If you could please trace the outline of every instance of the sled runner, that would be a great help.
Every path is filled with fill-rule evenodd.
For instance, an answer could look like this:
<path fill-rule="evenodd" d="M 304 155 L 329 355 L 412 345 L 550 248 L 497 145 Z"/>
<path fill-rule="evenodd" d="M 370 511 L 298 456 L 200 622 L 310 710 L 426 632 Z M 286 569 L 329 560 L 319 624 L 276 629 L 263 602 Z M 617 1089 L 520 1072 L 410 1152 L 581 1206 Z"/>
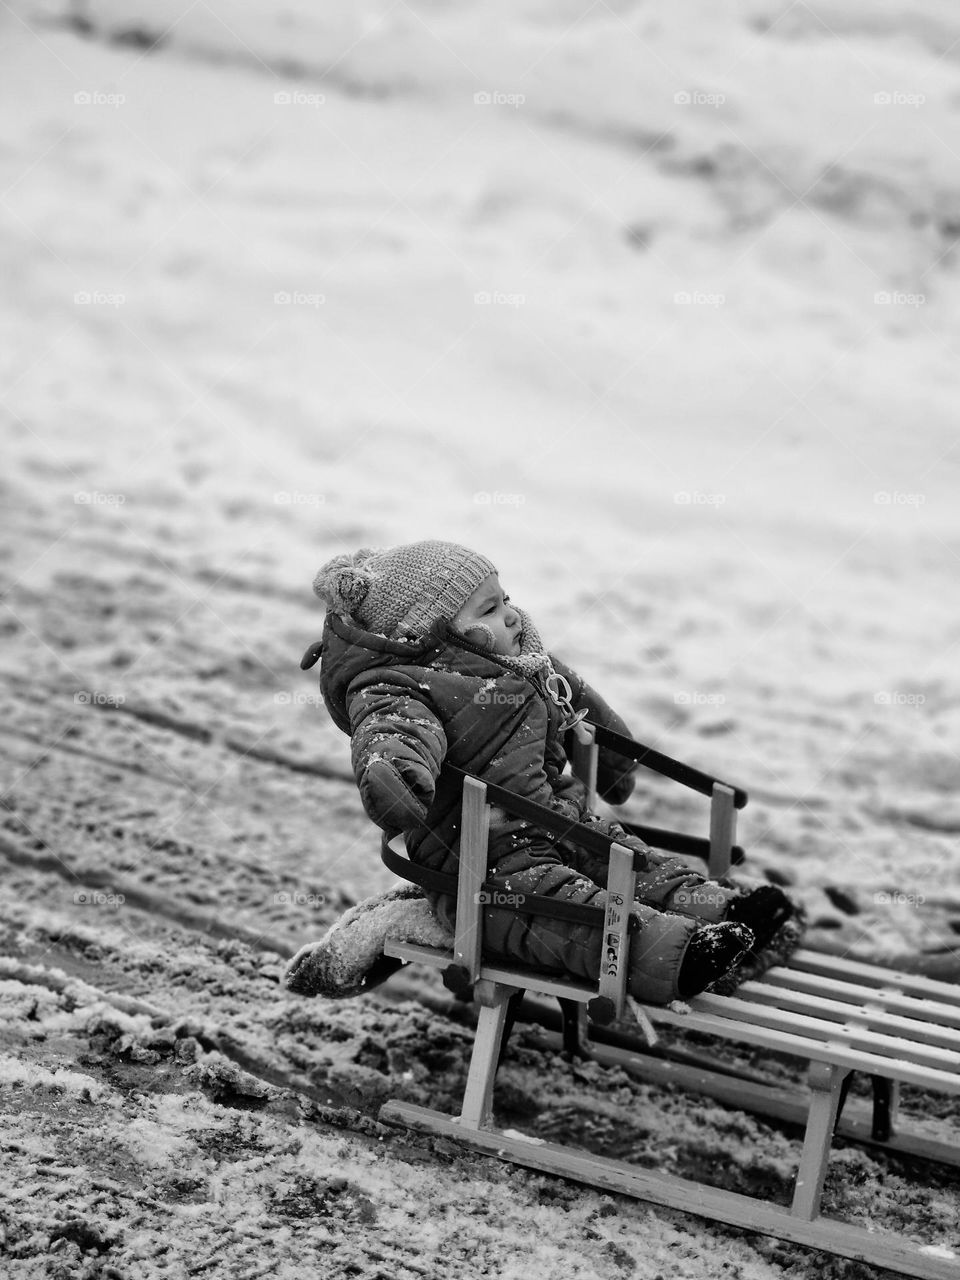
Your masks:
<path fill-rule="evenodd" d="M 636 1006 L 626 993 L 629 946 L 638 921 L 628 911 L 633 898 L 633 852 L 589 828 L 570 824 L 549 810 L 464 773 L 459 868 L 455 891 L 438 881 L 456 880 L 417 867 L 404 857 L 402 836 L 384 842 L 383 859 L 391 869 L 429 889 L 457 893 L 456 929 L 452 951 L 388 939 L 386 955 L 439 968 L 452 991 L 473 988 L 480 1010 L 461 1112 L 457 1117 L 408 1103 L 386 1102 L 380 1120 L 458 1139 L 475 1148 L 525 1166 L 927 1280 L 960 1280 L 960 1253 L 822 1216 L 820 1203 L 834 1132 L 956 1166 L 960 1157 L 955 1147 L 927 1136 L 897 1132 L 896 1111 L 900 1083 L 950 1094 L 960 1093 L 960 992 L 949 984 L 803 950 L 730 996 L 702 994 L 679 1006 Z M 580 1016 L 566 1021 L 565 1047 L 587 1030 L 584 1010 L 597 1029 L 639 1012 L 641 1019 L 797 1057 L 808 1063 L 807 1095 L 586 1040 L 588 1055 L 658 1080 L 705 1092 L 736 1106 L 806 1125 L 791 1206 L 785 1206 L 496 1128 L 493 1122 L 493 1088 L 505 1032 L 523 992 L 555 997 Z M 527 896 L 521 905 L 496 904 L 526 914 L 552 915 L 604 928 L 605 957 L 598 983 L 591 984 L 483 958 L 481 913 L 486 902 L 487 842 L 491 804 L 609 856 L 606 910 Z M 711 797 L 710 841 L 644 827 L 629 827 L 653 847 L 706 856 L 711 875 L 720 876 L 743 853 L 734 844 L 736 811 L 748 801 L 745 792 L 604 729 L 583 724 L 574 754 L 573 768 L 592 790 L 598 746 L 605 745 Z M 875 1083 L 872 1119 L 859 1112 L 838 1123 L 853 1072 L 867 1073 Z"/>

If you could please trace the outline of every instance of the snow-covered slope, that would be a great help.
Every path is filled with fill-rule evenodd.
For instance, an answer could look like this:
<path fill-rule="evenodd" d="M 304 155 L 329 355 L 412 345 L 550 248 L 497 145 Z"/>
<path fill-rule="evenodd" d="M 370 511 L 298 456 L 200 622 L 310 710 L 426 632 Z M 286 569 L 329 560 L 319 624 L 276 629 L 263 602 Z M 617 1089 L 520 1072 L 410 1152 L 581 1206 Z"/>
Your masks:
<path fill-rule="evenodd" d="M 944 3 L 697 4 L 142 3 L 19 1 L 3 10 L 1 405 L 4 445 L 4 785 L 11 838 L 77 868 L 145 885 L 181 924 L 189 909 L 292 946 L 326 924 L 342 903 L 388 883 L 349 777 L 347 742 L 328 724 L 298 657 L 322 621 L 308 585 L 319 562 L 336 551 L 433 535 L 460 539 L 489 553 L 552 647 L 589 677 L 645 740 L 740 783 L 752 793 L 740 830 L 754 869 L 791 881 L 810 909 L 813 944 L 953 976 L 960 903 L 958 517 L 957 239 L 960 234 L 960 16 Z M 90 926 L 70 875 L 15 869 L 18 930 Z M 693 827 L 703 806 L 650 779 L 627 816 Z"/>

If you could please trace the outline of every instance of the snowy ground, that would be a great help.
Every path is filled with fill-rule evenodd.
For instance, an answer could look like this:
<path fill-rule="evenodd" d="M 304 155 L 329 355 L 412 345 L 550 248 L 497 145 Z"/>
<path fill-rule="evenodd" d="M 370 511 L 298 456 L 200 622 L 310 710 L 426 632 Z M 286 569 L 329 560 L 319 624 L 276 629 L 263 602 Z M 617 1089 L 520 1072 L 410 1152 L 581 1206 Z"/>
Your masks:
<path fill-rule="evenodd" d="M 874 1272 L 385 1131 L 374 1119 L 386 1095 L 452 1108 L 465 1068 L 470 1018 L 429 975 L 405 975 L 365 1000 L 337 1006 L 279 995 L 281 960 L 354 901 L 390 883 L 350 778 L 348 752 L 297 662 L 322 623 L 308 584 L 320 561 L 338 550 L 441 535 L 482 548 L 554 650 L 586 674 L 643 739 L 743 785 L 752 795 L 740 829 L 753 869 L 789 881 L 810 909 L 811 945 L 957 979 L 960 923 L 957 442 L 960 18 L 945 2 L 658 4 L 154 4 L 18 0 L 0 10 L 2 239 L 3 609 L 0 1078 L 6 1156 L 1 1218 L 13 1276 L 495 1276 L 868 1277 Z M 524 1129 L 787 1201 L 795 1133 L 547 1054 L 533 1029 L 520 1035 L 497 1083 L 500 1112 Z M 957 1179 L 839 1145 L 826 1189 L 826 1210 L 957 1248 Z M 703 806 L 651 780 L 626 816 L 694 828 Z M 915 1109 L 956 1125 L 953 1108 L 916 1096 Z"/>

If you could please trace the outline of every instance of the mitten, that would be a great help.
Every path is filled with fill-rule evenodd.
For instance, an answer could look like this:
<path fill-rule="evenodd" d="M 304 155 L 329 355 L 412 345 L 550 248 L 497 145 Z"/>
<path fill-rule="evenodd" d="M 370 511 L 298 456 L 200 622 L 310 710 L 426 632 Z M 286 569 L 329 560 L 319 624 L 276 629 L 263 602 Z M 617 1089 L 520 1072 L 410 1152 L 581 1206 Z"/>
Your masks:
<path fill-rule="evenodd" d="M 435 795 L 434 779 L 426 768 L 407 757 L 391 752 L 387 749 L 370 756 L 358 779 L 361 800 L 368 816 L 390 835 L 422 824 Z"/>

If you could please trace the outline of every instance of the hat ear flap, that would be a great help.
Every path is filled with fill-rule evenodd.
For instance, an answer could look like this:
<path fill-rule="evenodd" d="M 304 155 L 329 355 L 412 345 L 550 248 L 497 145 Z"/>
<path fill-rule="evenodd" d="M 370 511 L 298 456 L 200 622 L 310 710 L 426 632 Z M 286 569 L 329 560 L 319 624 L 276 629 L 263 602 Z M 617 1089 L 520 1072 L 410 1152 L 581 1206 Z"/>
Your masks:
<path fill-rule="evenodd" d="M 374 575 L 366 565 L 377 552 L 368 548 L 363 548 L 355 553 L 338 555 L 323 565 L 316 575 L 313 584 L 314 593 L 325 602 L 327 608 L 341 614 L 355 615 L 368 594 Z"/>
<path fill-rule="evenodd" d="M 463 633 L 464 637 L 480 647 L 492 652 L 496 647 L 496 639 L 490 627 L 483 623 L 474 623 Z"/>

